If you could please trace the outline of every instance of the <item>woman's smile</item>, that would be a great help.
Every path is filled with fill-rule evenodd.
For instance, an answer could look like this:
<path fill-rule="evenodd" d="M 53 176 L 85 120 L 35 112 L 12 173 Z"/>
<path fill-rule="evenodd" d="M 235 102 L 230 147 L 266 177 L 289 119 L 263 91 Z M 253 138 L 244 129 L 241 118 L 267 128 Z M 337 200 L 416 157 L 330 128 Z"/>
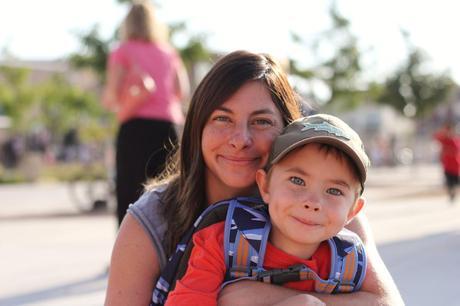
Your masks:
<path fill-rule="evenodd" d="M 259 163 L 260 159 L 259 157 L 239 157 L 228 155 L 218 155 L 218 158 L 220 158 L 224 160 L 224 161 L 237 166 L 243 166 L 255 163 Z"/>

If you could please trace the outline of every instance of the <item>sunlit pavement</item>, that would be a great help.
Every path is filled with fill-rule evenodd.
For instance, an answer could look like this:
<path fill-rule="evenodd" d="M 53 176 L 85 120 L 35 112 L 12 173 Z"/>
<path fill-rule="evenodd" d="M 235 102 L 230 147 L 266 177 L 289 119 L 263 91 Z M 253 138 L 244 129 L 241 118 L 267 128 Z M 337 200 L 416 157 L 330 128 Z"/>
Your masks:
<path fill-rule="evenodd" d="M 80 214 L 70 202 L 66 184 L 49 184 L 0 186 L 0 252 L 1 256 L 0 305 L 103 305 L 110 253 L 116 232 L 115 218 L 108 214 Z M 460 268 L 457 264 L 460 251 L 460 198 L 453 205 L 449 203 L 442 187 L 442 175 L 437 165 L 426 165 L 408 168 L 380 168 L 371 171 L 365 193 L 367 200 L 366 212 L 369 217 L 380 250 L 407 304 L 416 306 L 433 305 L 459 305 L 456 295 Z"/>

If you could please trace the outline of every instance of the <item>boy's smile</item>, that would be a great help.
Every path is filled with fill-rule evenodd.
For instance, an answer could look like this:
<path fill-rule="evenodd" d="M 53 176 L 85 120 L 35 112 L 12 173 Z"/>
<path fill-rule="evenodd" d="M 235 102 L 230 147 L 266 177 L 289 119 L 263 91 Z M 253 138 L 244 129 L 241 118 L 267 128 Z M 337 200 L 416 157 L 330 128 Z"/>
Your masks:
<path fill-rule="evenodd" d="M 337 234 L 343 227 L 359 210 L 362 206 L 362 199 L 358 199 L 360 183 L 348 161 L 332 152 L 328 152 L 315 143 L 311 143 L 294 150 L 273 166 L 269 176 L 261 169 L 257 174 L 257 181 L 262 197 L 268 205 L 272 226 L 270 237 L 270 242 L 280 249 L 288 253 L 305 259 L 310 258 L 321 242 Z M 354 207 L 355 201 L 359 204 Z"/>

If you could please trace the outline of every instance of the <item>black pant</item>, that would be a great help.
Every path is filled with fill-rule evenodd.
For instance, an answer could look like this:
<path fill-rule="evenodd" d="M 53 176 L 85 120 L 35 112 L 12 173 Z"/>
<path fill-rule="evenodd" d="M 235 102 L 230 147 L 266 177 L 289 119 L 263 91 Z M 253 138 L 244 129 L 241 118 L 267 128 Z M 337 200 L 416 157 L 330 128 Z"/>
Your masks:
<path fill-rule="evenodd" d="M 156 120 L 144 119 L 134 119 L 122 124 L 118 132 L 116 147 L 116 187 L 118 224 L 120 224 L 124 216 L 129 205 L 137 200 L 142 193 L 144 184 L 147 178 L 151 178 L 157 176 L 163 170 L 169 153 L 172 147 L 171 143 L 175 145 L 177 142 L 177 136 L 173 124 L 169 122 Z"/>

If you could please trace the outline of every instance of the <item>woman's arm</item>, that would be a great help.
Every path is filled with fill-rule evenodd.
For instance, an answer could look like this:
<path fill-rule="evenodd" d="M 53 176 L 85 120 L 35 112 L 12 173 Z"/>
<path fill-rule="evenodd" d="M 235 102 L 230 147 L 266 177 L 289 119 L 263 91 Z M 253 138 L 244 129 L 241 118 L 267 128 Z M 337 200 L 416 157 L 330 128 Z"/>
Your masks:
<path fill-rule="evenodd" d="M 396 286 L 389 272 L 383 262 L 378 252 L 375 244 L 370 226 L 367 219 L 363 214 L 359 214 L 347 227 L 357 233 L 362 239 L 365 244 L 368 258 L 368 267 L 366 273 L 366 286 L 363 285 L 362 290 L 354 293 L 331 295 L 312 293 L 310 294 L 319 298 L 328 305 L 338 305 L 342 306 L 351 305 L 389 305 L 394 306 L 405 305 Z M 254 282 L 245 281 L 236 283 L 228 286 L 221 292 L 219 299 L 219 305 L 271 305 L 281 302 L 290 297 L 301 294 L 300 292 L 282 287 Z"/>
<path fill-rule="evenodd" d="M 374 305 L 378 306 L 389 305 L 402 306 L 404 303 L 396 286 L 391 276 L 378 252 L 368 220 L 363 214 L 360 214 L 346 227 L 355 232 L 360 236 L 364 243 L 366 248 L 366 255 L 368 260 L 368 264 L 366 272 L 366 276 L 360 291 L 350 294 L 339 294 L 335 295 L 313 294 L 329 305 L 341 305 L 345 306 L 362 305 Z"/>
<path fill-rule="evenodd" d="M 190 93 L 190 85 L 189 80 L 186 69 L 185 68 L 181 60 L 178 60 L 178 63 L 175 74 L 175 92 L 176 96 L 179 100 L 184 102 L 188 97 Z"/>
<path fill-rule="evenodd" d="M 361 290 L 374 294 L 377 299 L 374 304 L 377 305 L 396 305 L 394 306 L 405 305 L 399 291 L 391 275 L 381 257 L 378 251 L 374 238 L 370 224 L 365 214 L 359 213 L 346 227 L 359 235 L 364 243 L 368 260 L 368 264 L 365 282 Z M 339 295 L 339 297 L 346 297 L 347 293 L 343 295 Z M 329 306 L 329 301 L 326 299 L 322 299 L 325 300 Z"/>
<path fill-rule="evenodd" d="M 115 63 L 109 63 L 106 76 L 106 82 L 103 90 L 102 99 L 102 104 L 108 109 L 112 111 L 116 111 L 118 107 L 118 100 L 120 95 L 120 91 L 124 75 L 126 73 L 124 68 L 120 64 L 113 62 Z"/>
<path fill-rule="evenodd" d="M 149 305 L 154 286 L 154 282 L 158 277 L 160 273 L 160 269 L 159 260 L 151 241 L 145 232 L 136 220 L 128 213 L 122 223 L 112 252 L 106 296 L 105 305 Z"/>
<path fill-rule="evenodd" d="M 317 298 L 311 295 L 307 294 L 298 294 L 283 301 L 279 303 L 274 304 L 273 306 L 326 306 L 326 304 Z"/>
<path fill-rule="evenodd" d="M 225 286 L 220 293 L 218 299 L 218 306 L 248 306 L 252 305 L 256 306 L 267 305 L 273 305 L 277 304 L 281 305 L 289 299 L 303 293 L 298 291 L 280 286 L 268 284 L 256 281 L 250 281 L 247 280 L 241 281 Z"/>
<path fill-rule="evenodd" d="M 303 305 L 308 306 L 320 305 L 318 299 L 327 305 L 353 306 L 360 305 L 372 306 L 373 305 L 379 306 L 388 305 L 405 305 L 403 304 L 393 304 L 384 298 L 372 293 L 361 291 L 345 294 L 320 294 L 312 292 L 307 293 L 298 291 L 280 286 L 253 281 L 241 281 L 228 286 L 220 293 L 218 305 L 227 306 L 235 305 L 236 306 L 248 306 L 252 305 L 256 306 L 277 305 L 289 305 L 288 301 L 302 301 Z"/>

